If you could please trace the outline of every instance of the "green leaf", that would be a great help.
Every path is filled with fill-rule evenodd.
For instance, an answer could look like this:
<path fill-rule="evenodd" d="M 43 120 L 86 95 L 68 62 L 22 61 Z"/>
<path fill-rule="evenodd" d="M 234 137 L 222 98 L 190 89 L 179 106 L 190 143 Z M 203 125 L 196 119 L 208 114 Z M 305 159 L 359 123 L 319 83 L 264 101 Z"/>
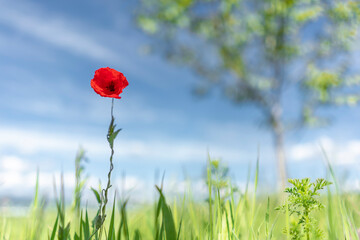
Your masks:
<path fill-rule="evenodd" d="M 89 223 L 88 212 L 86 208 L 85 219 L 85 221 L 82 221 L 82 226 L 84 233 L 84 239 L 86 239 L 86 240 L 90 238 L 90 225 Z"/>
<path fill-rule="evenodd" d="M 166 203 L 165 198 L 160 188 L 156 186 L 156 187 L 160 194 L 160 196 L 162 199 L 162 210 L 163 222 L 165 226 L 165 230 L 166 238 L 168 240 L 173 240 L 177 239 L 177 234 L 175 229 L 175 225 L 172 213 L 170 208 Z"/>
<path fill-rule="evenodd" d="M 78 233 L 74 233 L 74 240 L 80 240 L 80 237 L 76 234 Z"/>
<path fill-rule="evenodd" d="M 101 202 L 101 198 L 99 192 L 95 189 L 91 187 L 91 189 L 94 194 L 96 198 L 98 203 L 100 204 Z"/>
<path fill-rule="evenodd" d="M 56 232 L 57 227 L 59 218 L 59 214 L 58 213 L 53 227 L 53 229 L 51 235 L 50 240 L 55 240 Z"/>
<path fill-rule="evenodd" d="M 127 220 L 126 207 L 128 200 L 127 198 L 120 206 L 120 209 L 121 219 L 118 231 L 118 235 L 117 240 L 120 240 L 122 235 L 122 231 L 124 234 L 124 236 L 126 240 L 129 240 L 129 233 Z"/>
<path fill-rule="evenodd" d="M 114 224 L 115 218 L 114 220 L 115 216 L 115 204 L 116 200 L 114 195 L 114 198 L 113 207 L 112 211 L 110 223 L 108 233 L 108 240 L 115 240 L 115 231 Z"/>
<path fill-rule="evenodd" d="M 140 232 L 137 228 L 134 233 L 134 236 L 133 240 L 141 240 L 142 239 L 141 236 Z"/>
<path fill-rule="evenodd" d="M 177 236 L 177 240 L 180 240 L 181 229 L 182 225 L 183 218 L 181 216 L 179 227 Z"/>
<path fill-rule="evenodd" d="M 113 148 L 114 139 L 117 137 L 118 133 L 122 130 L 121 129 L 115 130 L 116 126 L 116 124 L 114 124 L 115 119 L 113 118 L 115 117 L 112 117 L 109 127 L 107 137 L 107 139 L 112 150 Z"/>

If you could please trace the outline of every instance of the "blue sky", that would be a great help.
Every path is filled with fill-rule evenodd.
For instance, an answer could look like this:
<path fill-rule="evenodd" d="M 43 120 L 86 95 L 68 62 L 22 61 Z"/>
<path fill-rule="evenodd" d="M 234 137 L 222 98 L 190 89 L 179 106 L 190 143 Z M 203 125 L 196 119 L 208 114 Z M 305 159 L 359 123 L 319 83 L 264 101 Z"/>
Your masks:
<path fill-rule="evenodd" d="M 165 171 L 169 185 L 181 182 L 186 174 L 200 184 L 208 150 L 213 158 L 222 158 L 231 168 L 231 174 L 240 185 L 246 180 L 249 162 L 254 164 L 257 154 L 257 147 L 260 146 L 261 164 L 260 181 L 272 187 L 275 183 L 275 162 L 269 132 L 259 126 L 259 112 L 250 106 L 236 106 L 217 94 L 205 99 L 194 97 L 190 92 L 199 79 L 189 69 L 168 63 L 159 56 L 142 54 L 144 47 L 150 43 L 149 39 L 136 28 L 133 18 L 134 6 L 126 1 L 96 1 L 92 0 L 71 2 L 61 1 L 15 1 L 5 0 L 0 3 L 0 193 L 22 197 L 30 195 L 34 185 L 36 169 L 40 170 L 40 182 L 44 193 L 52 188 L 52 176 L 64 171 L 67 186 L 71 189 L 73 183 L 74 159 L 77 150 L 81 145 L 85 148 L 89 161 L 86 165 L 86 173 L 90 176 L 89 185 L 96 185 L 98 178 L 105 178 L 108 168 L 109 151 L 105 136 L 110 117 L 110 99 L 102 98 L 91 89 L 90 82 L 96 69 L 109 66 L 123 72 L 129 83 L 120 100 L 116 100 L 114 110 L 118 126 L 122 128 L 116 143 L 114 181 L 118 181 L 124 171 L 128 177 L 126 188 L 140 194 L 145 189 L 152 189 L 155 170 Z M 326 128 L 293 132 L 287 138 L 290 177 L 324 177 L 324 166 L 319 148 L 320 143 L 326 147 L 336 168 L 348 172 L 354 180 L 359 167 L 360 150 L 359 129 L 360 112 L 358 107 L 337 109 L 330 109 L 325 112 L 335 117 L 332 125 Z M 352 186 L 359 187 L 359 180 L 352 182 Z M 291 112 L 291 107 L 285 111 Z"/>

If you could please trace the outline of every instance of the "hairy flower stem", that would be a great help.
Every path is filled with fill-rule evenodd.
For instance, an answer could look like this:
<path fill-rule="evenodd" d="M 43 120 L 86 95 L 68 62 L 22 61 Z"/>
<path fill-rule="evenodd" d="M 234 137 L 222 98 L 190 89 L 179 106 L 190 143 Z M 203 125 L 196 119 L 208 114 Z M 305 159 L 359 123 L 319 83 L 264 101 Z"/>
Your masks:
<path fill-rule="evenodd" d="M 108 174 L 108 180 L 106 188 L 102 190 L 104 198 L 103 200 L 104 200 L 102 208 L 102 216 L 105 218 L 106 205 L 108 201 L 108 191 L 112 185 L 111 184 L 111 174 L 114 167 L 113 166 L 113 158 L 114 152 L 113 145 L 111 144 L 109 144 L 111 149 L 110 164 L 110 168 Z M 112 99 L 111 114 L 111 119 L 112 124 L 114 122 L 113 111 L 114 99 Z M 109 140 L 111 133 L 110 127 L 108 133 L 107 137 Z"/>
<path fill-rule="evenodd" d="M 101 224 L 98 229 L 100 231 L 99 235 L 99 239 L 101 239 L 103 227 L 103 224 L 105 220 L 106 216 L 106 206 L 108 202 L 108 191 L 111 187 L 111 174 L 114 167 L 113 164 L 113 157 L 114 153 L 113 142 L 114 139 L 111 140 L 112 136 L 114 133 L 114 128 L 115 130 L 113 111 L 114 99 L 112 99 L 111 112 L 111 121 L 108 132 L 107 137 L 111 151 L 110 160 L 110 166 L 109 171 L 107 176 L 108 178 L 107 184 L 105 189 L 102 189 L 101 199 L 102 201 L 99 208 L 100 218 L 100 224 Z M 101 209 L 101 214 L 100 212 Z"/>

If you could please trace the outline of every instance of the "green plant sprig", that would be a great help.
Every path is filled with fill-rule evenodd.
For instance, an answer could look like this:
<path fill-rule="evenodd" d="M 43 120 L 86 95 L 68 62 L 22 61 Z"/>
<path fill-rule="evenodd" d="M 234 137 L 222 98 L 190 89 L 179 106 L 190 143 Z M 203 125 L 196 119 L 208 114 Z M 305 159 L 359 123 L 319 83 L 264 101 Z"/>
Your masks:
<path fill-rule="evenodd" d="M 289 179 L 288 182 L 294 186 L 286 188 L 284 192 L 289 193 L 288 197 L 285 204 L 275 209 L 286 211 L 290 215 L 296 215 L 297 221 L 291 223 L 290 230 L 290 234 L 292 237 L 292 239 L 300 239 L 305 236 L 307 240 L 309 240 L 311 234 L 315 234 L 314 238 L 321 238 L 323 232 L 317 227 L 316 220 L 310 214 L 315 210 L 321 210 L 324 206 L 318 199 L 320 189 L 321 190 L 332 183 L 326 180 L 321 178 L 316 180 L 315 182 L 311 182 L 310 178 L 306 178 L 302 179 Z M 284 231 L 287 233 L 287 230 Z"/>

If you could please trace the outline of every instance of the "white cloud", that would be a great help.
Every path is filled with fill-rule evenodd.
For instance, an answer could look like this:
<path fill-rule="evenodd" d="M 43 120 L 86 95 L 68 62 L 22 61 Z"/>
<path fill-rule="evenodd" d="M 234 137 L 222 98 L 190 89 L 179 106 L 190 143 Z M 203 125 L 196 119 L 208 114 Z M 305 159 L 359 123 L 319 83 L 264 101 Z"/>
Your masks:
<path fill-rule="evenodd" d="M 338 144 L 340 145 L 336 148 L 338 149 L 336 156 L 336 161 L 340 164 L 348 165 L 355 164 L 359 165 L 360 161 L 360 140 L 351 140 L 344 144 Z"/>
<path fill-rule="evenodd" d="M 32 6 L 26 4 L 14 6 L 5 0 L 4 2 L 0 3 L 0 23 L 18 30 L 31 36 L 59 47 L 78 54 L 95 59 L 109 62 L 114 61 L 120 61 L 119 57 L 110 49 L 104 46 L 104 44 L 99 43 L 83 31 L 74 28 L 70 20 L 66 20 L 65 18 L 55 17 L 39 12 L 39 10 Z"/>
<path fill-rule="evenodd" d="M 313 145 L 315 144 L 309 143 L 305 144 L 298 144 L 290 148 L 289 154 L 291 159 L 295 161 L 300 161 L 305 159 L 309 159 L 313 157 L 317 154 L 318 150 L 316 146 Z"/>
<path fill-rule="evenodd" d="M 290 147 L 289 154 L 290 159 L 294 161 L 301 161 L 319 159 L 319 160 L 323 158 L 322 148 L 329 157 L 333 164 L 340 165 L 352 165 L 360 163 L 360 140 L 349 140 L 345 142 L 338 142 L 334 139 L 327 137 L 323 137 L 311 142 L 296 144 L 294 146 Z"/>
<path fill-rule="evenodd" d="M 52 136 L 49 134 L 44 133 L 35 131 L 12 128 L 0 128 L 0 149 L 14 149 L 22 154 L 33 154 L 38 152 L 49 151 L 57 152 L 68 151 L 73 151 L 78 145 L 71 137 L 57 136 Z"/>
<path fill-rule="evenodd" d="M 0 163 L 1 169 L 8 171 L 23 171 L 27 169 L 28 165 L 26 161 L 16 156 L 11 155 L 9 156 L 4 156 L 0 158 Z"/>
<path fill-rule="evenodd" d="M 133 139 L 119 139 L 116 143 L 116 154 L 124 159 L 128 159 L 137 158 L 142 160 L 160 162 L 164 161 L 168 162 L 171 161 L 184 162 L 193 161 L 204 162 L 207 156 L 207 149 L 209 149 L 210 156 L 214 158 L 220 157 L 226 161 L 238 161 L 242 159 L 243 154 L 241 150 L 216 144 L 209 145 L 202 142 L 186 139 L 182 140 L 176 139 L 163 139 L 156 138 L 147 140 Z M 57 132 L 51 133 L 47 133 L 42 131 L 28 130 L 17 128 L 0 128 L 0 152 L 10 149 L 24 155 L 30 155 L 40 153 L 46 153 L 50 156 L 60 153 L 74 154 L 80 144 L 83 146 L 91 158 L 101 156 L 109 153 L 109 148 L 107 142 L 103 137 L 87 136 L 82 136 L 70 133 L 61 133 Z"/>
<path fill-rule="evenodd" d="M 320 158 L 322 157 L 322 153 L 321 148 L 324 148 L 325 151 L 329 153 L 333 151 L 334 149 L 334 144 L 333 140 L 327 137 L 323 137 L 311 142 L 296 144 L 290 147 L 289 152 L 289 156 L 292 161 L 296 161 L 311 160 L 315 158 Z"/>
<path fill-rule="evenodd" d="M 310 143 L 295 144 L 294 146 L 290 147 L 289 154 L 290 159 L 294 161 L 297 161 L 310 160 L 314 158 L 319 158 L 317 157 L 321 156 L 321 150 L 320 146 L 318 142 L 308 142 Z"/>
<path fill-rule="evenodd" d="M 343 184 L 342 185 L 342 190 L 346 192 L 360 191 L 360 180 L 358 179 L 354 179 L 352 180 L 348 180 Z"/>
<path fill-rule="evenodd" d="M 8 197 L 13 197 L 30 199 L 34 196 L 37 176 L 37 171 L 35 170 L 28 171 L 18 168 L 13 168 L 9 169 L 0 169 L 0 195 Z M 66 172 L 62 173 L 59 171 L 43 171 L 39 170 L 39 189 L 40 195 L 52 199 L 54 196 L 55 191 L 54 186 L 56 186 L 57 198 L 59 194 L 61 181 L 61 175 L 63 175 L 65 195 L 67 201 L 70 202 L 72 201 L 73 192 L 75 184 L 75 179 L 74 172 Z M 127 197 L 131 197 L 136 202 L 142 202 L 149 201 L 153 195 L 154 188 L 152 188 L 150 183 L 136 176 L 126 176 L 125 182 L 123 178 L 112 178 L 112 186 L 109 197 L 111 200 L 115 191 L 124 191 Z M 84 187 L 83 198 L 84 203 L 89 203 L 95 206 L 96 202 L 93 194 L 90 189 L 92 187 L 97 189 L 99 185 L 99 180 L 95 177 L 91 177 L 87 179 L 87 185 Z M 24 163 L 24 159 L 17 158 L 17 161 Z M 101 185 L 105 186 L 106 182 L 104 181 Z M 1 158 L 4 159 L 11 159 L 9 158 Z"/>
<path fill-rule="evenodd" d="M 0 171 L 0 191 L 1 195 L 16 197 L 24 197 L 28 198 L 33 197 L 35 190 L 37 171 L 31 171 L 25 172 L 12 170 L 10 171 Z M 149 192 L 145 193 L 149 186 L 147 186 L 143 180 L 135 176 L 128 176 L 123 184 L 122 179 L 113 179 L 112 184 L 113 185 L 112 192 L 116 189 L 122 189 L 132 195 L 133 194 L 139 197 L 149 195 Z M 41 194 L 50 198 L 54 198 L 54 180 L 58 193 L 60 190 L 61 176 L 61 172 L 57 171 L 51 172 L 45 172 L 39 171 L 39 190 Z M 73 172 L 65 172 L 63 174 L 65 193 L 66 198 L 70 200 L 73 194 L 73 190 L 75 185 L 75 177 Z M 97 189 L 99 182 L 95 177 L 88 178 L 84 194 L 90 201 L 95 200 L 90 190 L 90 187 Z M 104 182 L 102 186 L 106 186 Z"/>

